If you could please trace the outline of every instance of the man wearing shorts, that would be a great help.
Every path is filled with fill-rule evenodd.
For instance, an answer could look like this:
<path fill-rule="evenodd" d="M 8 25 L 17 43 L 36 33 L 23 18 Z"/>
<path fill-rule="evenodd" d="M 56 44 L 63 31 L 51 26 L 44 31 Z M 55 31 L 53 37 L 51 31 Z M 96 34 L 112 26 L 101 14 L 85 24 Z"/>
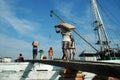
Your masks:
<path fill-rule="evenodd" d="M 70 54 L 70 60 L 72 58 L 73 61 L 74 59 L 74 58 L 76 50 L 75 45 L 75 41 L 73 37 L 71 37 L 71 41 Z"/>
<path fill-rule="evenodd" d="M 57 25 L 55 26 L 56 32 L 57 33 L 61 33 L 62 35 L 62 47 L 63 55 L 62 59 L 64 59 L 65 56 L 66 60 L 69 60 L 68 54 L 68 50 L 70 47 L 71 38 L 69 37 L 71 37 L 71 33 L 69 29 L 64 28 L 60 28 L 59 25 Z M 59 27 L 59 31 L 58 29 Z"/>

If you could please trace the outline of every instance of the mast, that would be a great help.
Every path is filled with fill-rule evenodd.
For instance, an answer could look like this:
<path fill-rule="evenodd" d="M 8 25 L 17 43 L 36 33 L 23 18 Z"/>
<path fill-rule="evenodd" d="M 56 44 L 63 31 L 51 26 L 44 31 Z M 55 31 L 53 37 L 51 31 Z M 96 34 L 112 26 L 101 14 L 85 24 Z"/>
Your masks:
<path fill-rule="evenodd" d="M 106 32 L 105 27 L 100 14 L 97 6 L 96 0 L 91 0 L 91 3 L 94 14 L 95 21 L 94 22 L 95 26 L 96 26 L 94 30 L 96 30 L 98 34 L 98 37 L 99 41 L 98 41 L 100 44 L 100 50 L 103 51 L 104 51 L 105 48 L 104 43 L 106 44 L 106 48 L 109 49 L 110 49 L 110 42 L 108 38 L 108 36 Z M 105 38 L 105 43 L 102 37 L 102 34 Z"/>

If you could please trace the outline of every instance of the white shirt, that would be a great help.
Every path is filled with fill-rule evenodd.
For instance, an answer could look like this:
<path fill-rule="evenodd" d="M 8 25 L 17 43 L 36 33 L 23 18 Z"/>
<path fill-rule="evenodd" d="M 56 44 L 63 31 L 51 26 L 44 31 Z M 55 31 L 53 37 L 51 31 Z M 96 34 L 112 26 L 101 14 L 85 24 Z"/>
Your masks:
<path fill-rule="evenodd" d="M 70 36 L 71 36 L 71 32 L 63 29 L 61 29 L 62 39 L 62 41 L 69 41 L 70 42 L 71 41 Z"/>

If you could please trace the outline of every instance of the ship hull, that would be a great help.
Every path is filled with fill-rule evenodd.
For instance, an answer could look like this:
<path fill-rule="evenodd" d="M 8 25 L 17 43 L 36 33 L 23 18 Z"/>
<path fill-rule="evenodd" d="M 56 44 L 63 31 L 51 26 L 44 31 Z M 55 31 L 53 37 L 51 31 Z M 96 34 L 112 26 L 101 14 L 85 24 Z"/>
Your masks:
<path fill-rule="evenodd" d="M 34 63 L 24 62 L 12 62 L 8 63 L 0 63 L 0 79 L 3 80 L 10 80 L 8 79 L 13 80 L 44 80 L 42 79 L 49 80 L 58 80 L 60 75 L 59 74 L 60 67 L 53 66 L 49 65 L 39 64 L 41 63 L 36 63 L 32 64 Z"/>

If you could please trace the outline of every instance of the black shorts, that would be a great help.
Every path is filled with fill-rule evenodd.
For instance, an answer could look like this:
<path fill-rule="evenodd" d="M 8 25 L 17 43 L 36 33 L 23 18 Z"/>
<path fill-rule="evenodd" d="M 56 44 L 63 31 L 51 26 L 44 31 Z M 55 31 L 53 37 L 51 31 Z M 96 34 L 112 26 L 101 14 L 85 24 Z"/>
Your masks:
<path fill-rule="evenodd" d="M 33 49 L 33 54 L 37 54 L 37 50 L 35 49 Z"/>
<path fill-rule="evenodd" d="M 67 49 L 71 48 L 70 47 L 70 42 L 68 41 L 63 41 L 62 44 L 62 48 Z"/>

